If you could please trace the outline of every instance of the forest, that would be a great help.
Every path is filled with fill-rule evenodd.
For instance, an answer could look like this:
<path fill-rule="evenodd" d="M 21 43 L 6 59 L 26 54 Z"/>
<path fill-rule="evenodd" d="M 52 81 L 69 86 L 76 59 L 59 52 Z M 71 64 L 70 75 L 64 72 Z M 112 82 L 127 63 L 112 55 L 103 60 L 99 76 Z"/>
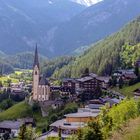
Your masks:
<path fill-rule="evenodd" d="M 140 16 L 136 19 L 128 24 L 118 32 L 110 36 L 105 38 L 105 39 L 100 41 L 95 44 L 91 45 L 90 49 L 86 50 L 82 55 L 76 57 L 74 61 L 70 62 L 71 63 L 54 72 L 53 77 L 57 77 L 61 78 L 66 77 L 79 77 L 81 73 L 86 69 L 84 68 L 89 68 L 90 72 L 94 72 L 101 75 L 111 75 L 112 71 L 120 67 L 123 68 L 132 68 L 136 60 L 140 58 L 140 49 L 139 45 L 140 39 Z"/>

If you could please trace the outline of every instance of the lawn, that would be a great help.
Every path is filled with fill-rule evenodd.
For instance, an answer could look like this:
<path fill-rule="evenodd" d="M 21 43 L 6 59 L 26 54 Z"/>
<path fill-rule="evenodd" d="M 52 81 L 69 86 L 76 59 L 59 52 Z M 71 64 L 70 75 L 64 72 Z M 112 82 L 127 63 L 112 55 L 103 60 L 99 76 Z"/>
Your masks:
<path fill-rule="evenodd" d="M 12 82 L 13 83 L 18 83 L 20 81 L 18 79 L 12 78 L 8 75 L 6 76 L 4 76 L 0 77 L 0 80 L 4 85 L 6 81 L 10 79 Z"/>
<path fill-rule="evenodd" d="M 32 70 L 16 70 L 15 72 L 8 75 L 2 76 L 1 75 L 0 80 L 3 84 L 3 85 L 7 86 L 6 83 L 7 80 L 11 80 L 12 83 L 18 83 L 20 79 L 21 80 L 26 80 L 27 83 L 30 83 L 31 81 Z"/>
<path fill-rule="evenodd" d="M 133 120 L 131 120 L 128 124 L 121 128 L 121 131 L 117 132 L 115 132 L 113 136 L 111 136 L 113 137 L 109 139 L 112 140 L 140 140 L 140 117 L 138 118 L 137 118 Z"/>
<path fill-rule="evenodd" d="M 115 88 L 113 89 L 119 92 L 128 97 L 133 97 L 133 94 L 134 90 L 138 89 L 139 87 L 140 89 L 140 83 L 137 83 L 137 84 L 130 86 L 126 86 L 121 89 L 117 88 Z"/>
<path fill-rule="evenodd" d="M 24 72 L 21 71 L 15 71 L 15 74 L 20 75 Z"/>
<path fill-rule="evenodd" d="M 48 125 L 48 117 L 42 117 L 41 112 L 35 112 L 37 113 L 33 113 L 33 118 L 35 119 L 36 123 L 36 131 L 39 133 L 41 133 L 43 128 L 47 129 Z"/>
<path fill-rule="evenodd" d="M 22 70 L 17 70 L 16 69 L 15 74 L 20 75 L 23 73 L 29 73 L 27 72 L 32 73 L 32 70 L 26 69 L 20 69 Z"/>
<path fill-rule="evenodd" d="M 31 108 L 28 104 L 24 102 L 19 102 L 21 103 L 16 104 L 10 108 L 5 111 L 0 113 L 0 121 L 7 120 L 13 120 L 18 118 L 29 117 L 27 116 L 32 116 L 32 112 Z"/>

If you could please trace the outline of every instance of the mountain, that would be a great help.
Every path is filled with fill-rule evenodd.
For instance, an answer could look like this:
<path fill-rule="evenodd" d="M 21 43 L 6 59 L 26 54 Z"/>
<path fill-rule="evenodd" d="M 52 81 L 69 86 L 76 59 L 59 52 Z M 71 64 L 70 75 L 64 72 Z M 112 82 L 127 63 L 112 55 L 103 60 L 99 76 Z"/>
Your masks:
<path fill-rule="evenodd" d="M 59 55 L 69 54 L 79 47 L 84 46 L 86 46 L 90 44 L 98 41 L 113 33 L 117 31 L 127 23 L 129 22 L 140 14 L 140 7 L 139 9 L 140 1 L 138 0 L 105 0 L 103 1 L 98 3 L 94 5 L 89 7 L 79 14 L 63 24 L 60 25 L 55 32 L 51 42 L 48 42 L 48 46 L 50 46 L 52 50 L 52 53 Z"/>
<path fill-rule="evenodd" d="M 48 57 L 54 57 L 74 54 L 81 51 L 81 47 L 84 51 L 86 46 L 95 42 L 115 32 L 120 29 L 123 25 L 131 20 L 138 15 L 139 15 L 140 11 L 139 4 L 140 6 L 140 1 L 136 0 L 105 0 L 100 2 L 97 0 L 19 0 L 0 0 L 0 50 L 4 53 L 12 55 L 18 53 L 23 52 L 32 51 L 37 42 L 41 54 L 45 55 Z M 91 6 L 86 7 L 90 4 Z"/>
<path fill-rule="evenodd" d="M 46 54 L 50 54 L 50 50 L 52 49 L 47 46 L 48 42 L 51 38 L 53 36 L 53 32 L 57 29 L 57 25 L 68 20 L 82 11 L 86 7 L 79 4 L 72 2 L 68 0 L 32 0 L 0 0 L 0 50 L 8 54 L 14 54 L 19 52 L 28 51 L 32 51 L 33 47 L 34 47 L 36 42 L 39 44 L 40 49 L 42 53 Z"/>
<path fill-rule="evenodd" d="M 139 59 L 140 59 L 140 17 L 137 18 L 137 19 L 128 24 L 122 29 L 118 32 L 95 44 L 91 45 L 91 47 L 89 50 L 85 51 L 85 53 L 78 57 L 68 65 L 59 70 L 55 70 L 54 77 L 77 77 L 81 75 L 81 73 L 86 69 L 84 68 L 89 68 L 90 72 L 94 72 L 99 74 L 102 75 L 110 75 L 114 69 L 121 67 L 124 68 L 132 68 L 135 62 Z"/>

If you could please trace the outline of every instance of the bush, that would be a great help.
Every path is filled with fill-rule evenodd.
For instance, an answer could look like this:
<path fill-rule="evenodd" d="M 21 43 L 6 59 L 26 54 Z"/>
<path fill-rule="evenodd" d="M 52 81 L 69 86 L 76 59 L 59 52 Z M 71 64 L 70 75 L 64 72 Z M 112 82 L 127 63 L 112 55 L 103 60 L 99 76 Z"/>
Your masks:
<path fill-rule="evenodd" d="M 15 104 L 13 100 L 11 99 L 7 99 L 1 102 L 3 103 L 0 104 L 0 108 L 3 110 L 5 110 L 9 108 Z"/>
<path fill-rule="evenodd" d="M 32 111 L 35 112 L 39 111 L 40 109 L 40 107 L 38 103 L 34 102 L 32 107 Z"/>
<path fill-rule="evenodd" d="M 98 120 L 94 120 L 88 123 L 88 125 L 84 128 L 79 130 L 77 134 L 73 137 L 71 137 L 67 140 L 94 140 L 92 139 L 99 140 L 103 140 L 108 138 L 115 130 L 119 129 L 126 123 L 131 119 L 135 118 L 140 115 L 140 101 L 136 101 L 133 99 L 124 99 L 120 104 L 116 105 L 115 105 L 110 109 L 109 105 L 107 103 L 105 107 L 103 107 L 101 112 L 99 115 Z"/>
<path fill-rule="evenodd" d="M 125 123 L 131 119 L 137 117 L 139 114 L 139 102 L 137 102 L 133 99 L 125 99 L 125 100 L 121 102 L 121 103 L 116 106 L 113 106 L 110 110 L 108 106 L 106 106 L 103 108 L 99 117 L 102 128 L 102 132 L 103 132 L 105 138 L 107 138 L 111 132 L 117 129 L 118 129 Z"/>
<path fill-rule="evenodd" d="M 49 118 L 49 122 L 51 123 L 56 121 L 58 118 L 56 114 L 52 114 Z"/>

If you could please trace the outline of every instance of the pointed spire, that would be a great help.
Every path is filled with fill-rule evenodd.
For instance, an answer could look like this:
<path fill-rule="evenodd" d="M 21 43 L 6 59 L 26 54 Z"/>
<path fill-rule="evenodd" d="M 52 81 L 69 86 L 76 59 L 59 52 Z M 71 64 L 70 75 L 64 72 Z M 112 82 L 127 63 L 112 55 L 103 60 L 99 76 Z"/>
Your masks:
<path fill-rule="evenodd" d="M 34 65 L 33 66 L 35 67 L 37 65 L 39 69 L 39 61 L 38 56 L 38 52 L 37 43 L 36 45 L 35 52 L 34 61 Z"/>

